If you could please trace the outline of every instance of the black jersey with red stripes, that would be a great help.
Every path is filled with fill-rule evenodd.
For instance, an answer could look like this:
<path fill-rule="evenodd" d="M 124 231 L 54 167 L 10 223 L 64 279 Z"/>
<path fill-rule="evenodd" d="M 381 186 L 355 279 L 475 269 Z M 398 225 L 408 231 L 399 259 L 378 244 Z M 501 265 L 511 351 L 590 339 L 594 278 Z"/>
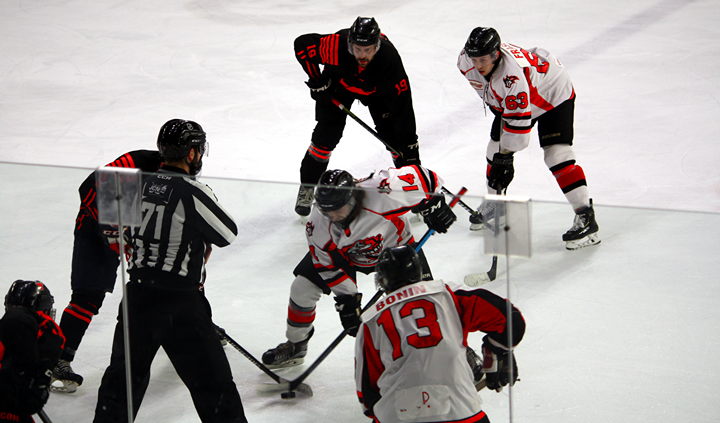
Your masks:
<path fill-rule="evenodd" d="M 91 238 L 101 236 L 101 234 L 98 229 L 98 213 L 96 199 L 97 194 L 96 189 L 95 172 L 93 172 L 82 183 L 79 188 L 79 192 L 81 203 L 79 212 L 76 221 L 76 229 L 81 231 L 85 235 Z M 124 154 L 106 165 L 112 167 L 135 168 L 139 169 L 143 172 L 153 173 L 157 171 L 163 162 L 163 160 L 158 151 L 148 150 L 136 150 Z"/>
<path fill-rule="evenodd" d="M 332 34 L 325 35 L 313 33 L 299 36 L 294 42 L 296 58 L 309 78 L 318 81 L 329 78 L 333 84 L 343 88 L 353 94 L 355 98 L 367 105 L 375 101 L 382 101 L 396 120 L 396 130 L 400 133 L 410 133 L 415 136 L 416 127 L 409 80 L 398 51 L 385 35 L 381 36 L 380 46 L 375 56 L 365 68 L 360 67 L 351 53 L 347 35 L 350 29 L 344 29 Z"/>

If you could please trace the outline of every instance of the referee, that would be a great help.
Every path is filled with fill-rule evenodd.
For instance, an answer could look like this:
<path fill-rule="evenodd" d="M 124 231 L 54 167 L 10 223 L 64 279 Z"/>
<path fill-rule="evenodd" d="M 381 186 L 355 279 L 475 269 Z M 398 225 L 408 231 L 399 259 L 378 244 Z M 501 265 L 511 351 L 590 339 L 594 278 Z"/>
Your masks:
<path fill-rule="evenodd" d="M 191 393 L 194 405 L 202 422 L 247 422 L 240 397 L 232 377 L 230 366 L 212 322 L 208 303 L 202 291 L 206 262 L 213 244 L 221 248 L 229 245 L 238 234 L 234 219 L 222 208 L 209 186 L 195 180 L 195 175 L 200 171 L 206 147 L 206 135 L 198 123 L 174 118 L 163 125 L 158 136 L 157 146 L 165 162 L 157 172 L 144 177 L 142 193 L 143 224 L 133 235 L 133 253 L 129 268 L 130 280 L 127 286 L 132 380 L 133 412 L 137 413 L 149 382 L 151 365 L 159 347 L 163 348 L 178 374 Z M 94 423 L 128 422 L 125 380 L 125 360 L 122 320 L 120 315 L 115 331 L 110 364 L 104 374 L 99 390 Z"/>

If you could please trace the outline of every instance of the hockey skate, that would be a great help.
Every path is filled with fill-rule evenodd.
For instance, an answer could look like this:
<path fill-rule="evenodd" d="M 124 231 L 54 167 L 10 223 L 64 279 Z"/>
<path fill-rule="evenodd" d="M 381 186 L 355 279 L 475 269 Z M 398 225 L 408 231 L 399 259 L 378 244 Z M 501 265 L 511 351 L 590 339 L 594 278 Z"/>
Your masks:
<path fill-rule="evenodd" d="M 310 214 L 312 205 L 314 200 L 314 192 L 312 187 L 300 186 L 296 201 L 295 211 L 299 216 L 305 217 Z"/>
<path fill-rule="evenodd" d="M 265 352 L 262 357 L 263 363 L 270 369 L 280 368 L 296 366 L 302 364 L 307 353 L 308 343 L 314 332 L 314 328 L 312 328 L 306 339 L 297 343 L 293 343 L 289 341 L 280 344 L 276 347 Z"/>
<path fill-rule="evenodd" d="M 493 228 L 495 224 L 496 212 L 496 204 L 493 202 L 483 201 L 477 210 L 477 214 L 472 214 L 469 218 L 471 224 L 469 229 L 472 231 L 479 231 L 488 228 Z M 501 213 L 501 217 L 505 213 Z"/>
<path fill-rule="evenodd" d="M 572 228 L 565 233 L 562 238 L 566 243 L 566 249 L 570 250 L 574 250 L 601 243 L 598 233 L 599 227 L 595 219 L 595 215 L 591 198 L 590 205 L 577 212 L 574 221 Z"/>
<path fill-rule="evenodd" d="M 72 393 L 76 392 L 78 387 L 83 384 L 83 377 L 75 373 L 72 368 L 69 361 L 60 359 L 52 370 L 52 376 L 50 388 L 51 392 L 68 393 Z"/>

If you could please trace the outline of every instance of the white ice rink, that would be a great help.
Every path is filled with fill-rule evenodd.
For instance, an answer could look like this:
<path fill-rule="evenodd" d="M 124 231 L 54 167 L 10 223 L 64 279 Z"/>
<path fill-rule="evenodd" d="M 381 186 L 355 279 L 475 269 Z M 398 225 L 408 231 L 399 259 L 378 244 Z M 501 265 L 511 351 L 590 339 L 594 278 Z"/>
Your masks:
<path fill-rule="evenodd" d="M 525 47 L 540 46 L 555 54 L 568 69 L 577 91 L 575 149 L 595 203 L 602 245 L 578 251 L 566 251 L 560 237 L 572 225 L 573 213 L 545 164 L 534 133 L 530 148 L 515 155 L 516 174 L 509 193 L 532 197 L 532 259 L 510 259 L 511 297 L 526 317 L 528 332 L 516 352 L 521 380 L 513 390 L 513 422 L 679 422 L 708 423 L 717 421 L 720 384 L 720 259 L 720 7 L 716 0 L 606 1 L 593 5 L 572 1 L 374 1 L 228 0 L 160 1 L 6 0 L 0 3 L 0 223 L 0 291 L 4 293 L 14 279 L 38 279 L 50 285 L 59 314 L 68 302 L 73 225 L 79 202 L 76 189 L 91 170 L 132 149 L 153 148 L 159 127 L 171 117 L 198 121 L 208 134 L 211 155 L 204 160 L 203 177 L 237 220 L 241 233 L 230 247 L 212 252 L 206 287 L 217 323 L 256 357 L 283 340 L 291 271 L 307 250 L 303 229 L 293 211 L 300 163 L 314 126 L 313 105 L 292 48 L 294 37 L 309 32 L 330 33 L 349 26 L 358 15 L 373 16 L 400 52 L 412 86 L 423 164 L 441 175 L 452 192 L 466 185 L 471 196 L 484 195 L 485 149 L 492 119 L 454 64 L 468 34 L 476 26 L 495 26 L 503 39 Z M 316 395 L 287 401 L 257 392 L 260 384 L 273 381 L 230 347 L 226 349 L 249 422 L 367 422 L 354 395 L 352 339 L 346 339 L 307 380 Z M 54 422 L 92 421 L 100 378 L 109 361 L 111 338 L 121 294 L 119 283 L 90 327 L 73 364 L 86 381 L 74 395 L 53 394 L 45 410 Z M 488 270 L 490 258 L 482 254 L 482 235 L 468 231 L 467 212 L 457 207 L 458 222 L 447 234 L 433 236 L 424 248 L 436 278 L 460 280 L 465 274 Z M 150 387 L 138 415 L 137 422 L 199 422 L 187 390 L 162 352 L 155 359 Z M 332 156 L 330 168 L 345 168 L 359 177 L 393 163 L 381 144 L 349 118 L 344 137 Z M 320 304 L 307 362 L 312 361 L 342 330 L 331 299 L 324 297 Z M 493 423 L 508 421 L 508 393 L 481 392 L 485 410 Z M 501 258 L 498 279 L 486 287 L 505 297 L 507 266 Z M 362 277 L 358 285 L 368 299 L 375 291 L 371 277 Z M 370 124 L 368 111 L 357 103 L 352 110 Z M 281 374 L 293 379 L 305 366 Z M 418 222 L 414 234 L 419 238 L 427 228 Z M 470 344 L 479 347 L 481 335 L 472 334 Z M 465 202 L 477 207 L 480 198 L 466 197 Z"/>

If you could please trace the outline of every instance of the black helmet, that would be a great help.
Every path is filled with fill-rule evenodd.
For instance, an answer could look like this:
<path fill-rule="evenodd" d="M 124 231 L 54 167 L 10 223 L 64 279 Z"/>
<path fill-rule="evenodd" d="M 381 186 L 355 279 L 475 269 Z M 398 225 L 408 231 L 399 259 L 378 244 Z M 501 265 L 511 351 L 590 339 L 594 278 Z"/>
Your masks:
<path fill-rule="evenodd" d="M 357 45 L 366 46 L 377 44 L 379 47 L 381 31 L 373 16 L 369 18 L 365 17 L 357 17 L 357 18 L 351 27 L 349 33 L 349 42 Z"/>
<path fill-rule="evenodd" d="M 349 172 L 342 170 L 327 170 L 320 177 L 315 193 L 315 201 L 318 208 L 322 211 L 334 211 L 339 209 L 353 200 L 353 189 L 355 186 L 355 180 Z"/>
<path fill-rule="evenodd" d="M 384 249 L 382 252 L 375 267 L 376 273 L 376 284 L 387 292 L 393 291 L 403 286 L 418 282 L 422 280 L 422 268 L 419 257 L 413 248 L 407 245 L 403 245 Z"/>
<path fill-rule="evenodd" d="M 487 27 L 478 27 L 472 30 L 466 42 L 464 49 L 467 55 L 471 57 L 478 57 L 486 55 L 499 50 L 501 42 L 500 36 L 495 29 Z"/>
<path fill-rule="evenodd" d="M 5 298 L 4 306 L 6 311 L 13 306 L 20 306 L 28 308 L 34 312 L 41 311 L 53 317 L 54 311 L 53 309 L 54 299 L 49 290 L 44 284 L 38 281 L 32 281 L 16 280 L 11 286 Z"/>
<path fill-rule="evenodd" d="M 206 135 L 201 126 L 195 122 L 178 119 L 171 119 L 162 126 L 159 133 L 157 141 L 157 147 L 162 157 L 168 159 L 182 159 L 187 157 L 193 147 L 197 147 L 201 157 L 204 155 L 206 146 Z"/>

